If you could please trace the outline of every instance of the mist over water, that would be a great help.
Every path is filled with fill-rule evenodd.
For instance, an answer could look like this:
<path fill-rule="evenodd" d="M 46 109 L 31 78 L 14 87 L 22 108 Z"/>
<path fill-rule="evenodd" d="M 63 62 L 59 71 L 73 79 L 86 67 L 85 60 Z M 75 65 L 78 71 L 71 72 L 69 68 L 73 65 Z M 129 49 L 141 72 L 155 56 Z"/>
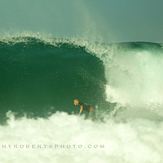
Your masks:
<path fill-rule="evenodd" d="M 100 108 L 104 114 L 103 121 L 99 120 L 93 121 L 89 119 L 85 120 L 84 117 L 80 117 L 76 115 L 69 115 L 64 109 L 59 110 L 46 118 L 38 116 L 34 117 L 23 116 L 15 120 L 14 113 L 7 111 L 10 109 L 4 110 L 8 118 L 6 125 L 0 125 L 0 147 L 1 152 L 0 159 L 3 162 L 30 162 L 36 161 L 41 163 L 48 162 L 80 162 L 78 163 L 87 162 L 92 163 L 96 162 L 103 163 L 144 163 L 148 162 L 155 163 L 161 163 L 163 160 L 163 153 L 162 149 L 163 143 L 163 114 L 162 109 L 163 89 L 163 52 L 161 44 L 141 43 L 110 44 L 96 43 L 83 40 L 60 40 L 61 43 L 66 42 L 66 49 L 62 44 L 56 45 L 57 40 L 41 39 L 41 46 L 35 43 L 29 46 L 29 42 L 23 37 L 21 38 L 9 39 L 1 41 L 1 51 L 6 46 L 8 48 L 12 45 L 12 50 L 10 49 L 7 54 L 11 60 L 4 59 L 5 63 L 12 61 L 13 49 L 18 45 L 21 47 L 26 46 L 31 48 L 30 53 L 25 47 L 21 52 L 19 58 L 17 58 L 17 62 L 23 61 L 25 54 L 29 57 L 29 54 L 35 55 L 33 52 L 44 47 L 45 51 L 39 52 L 36 54 L 49 54 L 52 56 L 60 51 L 64 51 L 63 55 L 65 59 L 74 58 L 76 53 L 81 60 L 83 59 L 82 64 L 84 71 L 80 71 L 80 77 L 82 76 L 82 83 L 79 82 L 82 91 L 82 86 L 92 93 L 94 89 L 90 85 L 95 84 L 95 89 L 99 90 L 98 97 L 95 92 L 93 96 L 103 102 L 117 103 L 114 108 L 107 108 L 110 112 L 106 113 L 104 108 Z M 60 147 L 56 148 L 36 148 L 38 144 L 44 145 L 67 144 L 83 145 L 84 148 L 76 148 L 64 149 Z M 30 148 L 20 148 L 20 145 L 31 145 L 34 144 L 35 148 L 29 147 Z M 41 62 L 36 61 L 34 66 L 39 67 Z M 50 53 L 47 51 L 47 46 L 54 50 Z M 85 68 L 89 57 L 89 63 L 94 63 Z M 94 145 L 102 145 L 102 148 L 94 147 Z M 91 79 L 89 75 L 82 75 L 92 73 Z M 21 62 L 22 68 L 25 62 Z M 88 81 L 90 81 L 89 85 L 85 85 Z M 46 96 L 52 95 L 46 92 Z M 87 148 L 91 144 L 93 148 Z M 18 42 L 21 44 L 16 44 L 12 42 Z M 91 99 L 89 94 L 87 100 Z M 16 149 L 13 145 L 18 145 Z M 1 103 L 3 102 L 3 98 L 1 98 Z M 72 51 L 76 52 L 72 55 Z M 76 64 L 76 69 L 79 67 Z M 9 107 L 12 109 L 12 105 Z"/>

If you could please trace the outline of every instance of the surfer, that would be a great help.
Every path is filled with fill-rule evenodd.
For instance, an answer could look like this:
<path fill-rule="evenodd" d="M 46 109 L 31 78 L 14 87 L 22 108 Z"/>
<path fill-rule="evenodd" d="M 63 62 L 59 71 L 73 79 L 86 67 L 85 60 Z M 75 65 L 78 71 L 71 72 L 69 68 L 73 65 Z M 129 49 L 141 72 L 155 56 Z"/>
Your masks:
<path fill-rule="evenodd" d="M 94 113 L 94 107 L 92 105 L 81 102 L 79 99 L 74 99 L 73 104 L 74 102 L 74 106 L 79 106 L 80 108 L 79 115 L 80 115 L 84 114 L 86 119 L 87 118 L 93 113 Z"/>

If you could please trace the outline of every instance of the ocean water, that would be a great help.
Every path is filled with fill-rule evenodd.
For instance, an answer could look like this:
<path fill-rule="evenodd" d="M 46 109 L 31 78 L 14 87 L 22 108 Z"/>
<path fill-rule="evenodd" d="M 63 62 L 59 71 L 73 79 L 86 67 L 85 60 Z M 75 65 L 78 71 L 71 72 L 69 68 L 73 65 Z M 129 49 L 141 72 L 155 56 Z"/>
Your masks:
<path fill-rule="evenodd" d="M 16 37 L 8 36 L 1 37 L 0 42 L 0 127 L 0 162 L 7 163 L 32 162 L 46 163 L 44 162 L 55 163 L 81 163 L 85 162 L 92 163 L 96 162 L 103 163 L 163 163 L 163 152 L 162 148 L 163 144 L 163 48 L 162 44 L 138 42 L 109 44 L 98 42 L 91 42 L 81 39 L 60 39 L 45 37 L 41 37 L 37 35 L 21 35 Z M 96 107 L 96 120 L 86 119 L 75 114 L 78 110 L 73 107 L 72 99 L 77 97 L 85 102 L 90 103 Z"/>

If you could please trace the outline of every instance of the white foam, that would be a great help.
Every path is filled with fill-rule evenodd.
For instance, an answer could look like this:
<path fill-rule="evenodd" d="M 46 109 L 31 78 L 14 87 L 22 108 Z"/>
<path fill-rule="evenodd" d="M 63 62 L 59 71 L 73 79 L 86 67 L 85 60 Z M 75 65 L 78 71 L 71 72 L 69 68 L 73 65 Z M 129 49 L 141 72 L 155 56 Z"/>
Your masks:
<path fill-rule="evenodd" d="M 163 55 L 156 52 L 151 51 L 132 51 L 124 52 L 116 51 L 112 59 L 108 64 L 110 65 L 106 67 L 106 74 L 108 81 L 108 85 L 106 91 L 107 96 L 108 100 L 112 100 L 115 102 L 121 103 L 124 105 L 129 105 L 136 108 L 145 108 L 151 111 L 151 109 L 159 114 L 163 115 L 163 70 L 162 72 L 163 66 Z"/>
<path fill-rule="evenodd" d="M 142 119 L 135 119 L 124 122 L 116 122 L 112 119 L 108 119 L 105 123 L 97 122 L 93 122 L 90 120 L 84 120 L 83 118 L 71 115 L 67 115 L 66 113 L 57 113 L 46 119 L 30 119 L 24 118 L 17 120 L 11 115 L 7 126 L 0 126 L 0 158 L 1 162 L 6 163 L 10 162 L 15 163 L 23 162 L 34 163 L 32 162 L 46 163 L 44 162 L 53 163 L 58 162 L 63 163 L 68 162 L 77 163 L 75 162 L 81 163 L 85 162 L 92 163 L 96 162 L 103 163 L 141 163 L 149 162 L 154 163 L 161 163 L 163 160 L 163 152 L 162 148 L 163 144 L 163 122 L 158 122 Z M 86 148 L 72 148 L 68 149 L 58 148 L 36 148 L 37 145 L 45 145 L 66 144 L 85 145 Z M 87 148 L 89 144 L 96 145 L 104 145 L 103 148 Z M 20 145 L 31 145 L 35 145 L 35 148 L 20 148 Z M 15 144 L 18 148 L 13 148 Z M 11 144 L 11 148 L 7 147 Z"/>

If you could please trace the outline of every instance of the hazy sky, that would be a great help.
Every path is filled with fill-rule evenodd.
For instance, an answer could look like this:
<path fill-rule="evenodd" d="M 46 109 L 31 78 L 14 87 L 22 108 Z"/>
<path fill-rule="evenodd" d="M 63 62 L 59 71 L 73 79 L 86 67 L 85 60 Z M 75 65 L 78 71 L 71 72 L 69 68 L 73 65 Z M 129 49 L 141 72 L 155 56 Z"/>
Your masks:
<path fill-rule="evenodd" d="M 25 31 L 46 33 L 51 34 L 58 37 L 62 37 L 66 36 L 71 37 L 85 37 L 93 39 L 101 39 L 109 41 L 144 41 L 163 42 L 163 0 L 0 0 L 0 32 L 21 32 Z"/>

